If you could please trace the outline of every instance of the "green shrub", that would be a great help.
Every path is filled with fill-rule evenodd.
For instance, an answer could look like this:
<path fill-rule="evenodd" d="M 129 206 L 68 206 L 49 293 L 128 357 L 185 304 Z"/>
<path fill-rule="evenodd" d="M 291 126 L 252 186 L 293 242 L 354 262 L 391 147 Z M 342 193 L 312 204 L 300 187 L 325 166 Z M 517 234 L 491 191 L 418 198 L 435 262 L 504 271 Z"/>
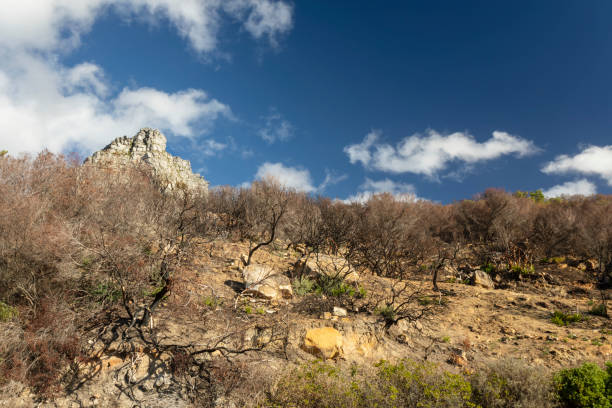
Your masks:
<path fill-rule="evenodd" d="M 393 403 L 385 406 L 408 407 L 473 407 L 474 405 L 471 401 L 471 385 L 463 376 L 440 370 L 438 366 L 432 363 L 421 363 L 405 359 L 394 365 L 384 360 L 377 364 L 378 370 L 378 382 L 375 386 L 379 389 L 379 393 L 371 393 L 367 395 L 380 395 L 386 398 L 387 403 Z M 384 401 L 370 401 L 366 406 L 384 406 Z"/>
<path fill-rule="evenodd" d="M 210 309 L 214 310 L 215 309 L 221 304 L 221 300 L 215 296 L 203 296 L 202 299 L 202 303 L 207 307 Z"/>
<path fill-rule="evenodd" d="M 293 284 L 294 292 L 298 295 L 302 296 L 312 292 L 315 290 L 316 281 L 312 280 L 307 277 L 302 277 L 299 279 L 294 279 Z"/>
<path fill-rule="evenodd" d="M 529 407 L 548 408 L 553 406 L 554 394 L 551 379 L 543 369 L 530 366 L 520 360 L 512 359 L 504 359 L 492 363 L 484 367 L 478 372 L 470 376 L 470 382 L 472 386 L 472 401 L 480 406 L 490 408 L 525 408 Z"/>
<path fill-rule="evenodd" d="M 591 309 L 589 310 L 589 314 L 594 315 L 605 317 L 608 317 L 607 309 L 605 304 L 603 303 L 597 305 L 593 305 Z"/>
<path fill-rule="evenodd" d="M 302 296 L 311 293 L 335 297 L 340 297 L 344 296 L 362 298 L 366 296 L 366 290 L 362 287 L 357 288 L 353 285 L 349 284 L 340 276 L 330 276 L 323 274 L 318 276 L 316 280 L 305 277 L 293 280 L 293 286 L 295 293 Z"/>
<path fill-rule="evenodd" d="M 395 309 L 390 305 L 386 305 L 378 308 L 376 311 L 379 315 L 383 317 L 386 322 L 394 322 L 397 316 Z"/>
<path fill-rule="evenodd" d="M 608 376 L 606 382 L 606 387 L 607 395 L 610 397 L 612 394 L 612 362 L 607 362 L 606 365 L 606 371 Z"/>
<path fill-rule="evenodd" d="M 118 302 L 121 298 L 122 293 L 120 289 L 113 284 L 109 282 L 100 282 L 95 286 L 90 289 L 90 294 L 96 302 L 103 303 L 114 303 Z"/>
<path fill-rule="evenodd" d="M 533 265 L 532 264 L 526 265 L 521 265 L 517 264 L 511 266 L 511 271 L 516 272 L 522 275 L 530 275 L 535 273 L 535 269 Z"/>
<path fill-rule="evenodd" d="M 338 277 L 328 276 L 323 274 L 319 276 L 317 281 L 316 292 L 322 294 L 335 297 L 347 296 L 351 297 L 355 297 L 356 293 L 355 287 L 345 282 L 342 277 Z"/>
<path fill-rule="evenodd" d="M 490 275 L 496 272 L 496 267 L 492 263 L 488 263 L 486 264 L 481 266 L 481 270 L 485 272 Z"/>
<path fill-rule="evenodd" d="M 332 365 L 317 361 L 303 365 L 286 373 L 268 395 L 262 406 L 266 407 L 325 408 L 354 408 L 363 406 L 361 402 L 361 396 L 362 392 L 360 384 L 353 378 L 358 374 L 354 371 L 348 375 Z"/>
<path fill-rule="evenodd" d="M 8 305 L 0 301 L 0 321 L 5 322 L 9 321 L 18 316 L 18 312 L 16 308 Z"/>
<path fill-rule="evenodd" d="M 348 369 L 341 369 L 335 366 L 317 361 L 303 365 L 286 373 L 268 395 L 263 407 L 334 407 L 342 408 L 375 407 L 379 408 L 418 407 L 439 408 L 476 407 L 470 402 L 471 390 L 470 383 L 465 380 L 463 376 L 443 371 L 434 363 L 420 363 L 409 360 L 403 360 L 396 364 L 381 360 L 374 368 L 353 366 Z"/>
<path fill-rule="evenodd" d="M 578 314 L 566 314 L 559 311 L 555 311 L 551 318 L 551 322 L 559 326 L 566 326 L 572 323 L 582 321 L 583 319 L 582 315 Z"/>
<path fill-rule="evenodd" d="M 607 364 L 607 371 L 601 369 L 598 365 L 591 363 L 584 363 L 582 366 L 570 369 L 562 370 L 556 374 L 554 379 L 557 392 L 559 399 L 565 406 L 574 408 L 608 408 L 612 407 L 612 388 L 610 385 L 610 378 L 612 370 L 610 363 Z"/>

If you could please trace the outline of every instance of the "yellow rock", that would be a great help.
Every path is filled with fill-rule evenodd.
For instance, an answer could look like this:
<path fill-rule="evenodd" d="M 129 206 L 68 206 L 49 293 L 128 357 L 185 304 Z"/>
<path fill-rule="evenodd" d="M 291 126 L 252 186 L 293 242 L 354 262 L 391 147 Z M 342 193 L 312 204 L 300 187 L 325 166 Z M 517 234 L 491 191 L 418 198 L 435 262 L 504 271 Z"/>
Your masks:
<path fill-rule="evenodd" d="M 342 334 L 332 327 L 325 327 L 321 328 L 316 328 L 308 330 L 305 337 L 303 349 L 308 352 L 323 359 L 330 359 L 338 356 L 342 354 L 342 349 L 343 341 Z"/>
<path fill-rule="evenodd" d="M 110 357 L 106 359 L 102 359 L 102 368 L 110 370 L 110 369 L 114 369 L 115 367 L 124 363 L 124 360 L 119 357 L 115 356 L 110 356 Z"/>

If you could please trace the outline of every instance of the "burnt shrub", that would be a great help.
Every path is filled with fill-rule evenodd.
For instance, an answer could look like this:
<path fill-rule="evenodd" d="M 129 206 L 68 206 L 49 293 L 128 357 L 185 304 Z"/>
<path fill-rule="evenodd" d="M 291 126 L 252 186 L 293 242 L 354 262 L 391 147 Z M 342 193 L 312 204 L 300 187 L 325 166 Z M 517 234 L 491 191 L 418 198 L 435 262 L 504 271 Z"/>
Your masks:
<path fill-rule="evenodd" d="M 520 360 L 512 359 L 503 359 L 489 364 L 480 369 L 477 373 L 471 375 L 469 379 L 472 386 L 473 394 L 472 398 L 475 403 L 483 407 L 498 408 L 519 408 L 538 407 L 545 408 L 554 406 L 554 393 L 551 376 L 541 368 L 533 367 Z"/>

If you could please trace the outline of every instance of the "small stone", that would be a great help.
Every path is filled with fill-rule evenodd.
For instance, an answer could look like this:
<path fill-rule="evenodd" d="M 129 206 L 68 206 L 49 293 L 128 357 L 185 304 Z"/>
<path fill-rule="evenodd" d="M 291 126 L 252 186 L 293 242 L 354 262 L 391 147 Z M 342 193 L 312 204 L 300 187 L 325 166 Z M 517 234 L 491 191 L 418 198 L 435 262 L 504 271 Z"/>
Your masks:
<path fill-rule="evenodd" d="M 335 306 L 333 309 L 333 313 L 334 315 L 339 317 L 343 317 L 347 316 L 347 311 L 345 308 L 337 307 Z"/>

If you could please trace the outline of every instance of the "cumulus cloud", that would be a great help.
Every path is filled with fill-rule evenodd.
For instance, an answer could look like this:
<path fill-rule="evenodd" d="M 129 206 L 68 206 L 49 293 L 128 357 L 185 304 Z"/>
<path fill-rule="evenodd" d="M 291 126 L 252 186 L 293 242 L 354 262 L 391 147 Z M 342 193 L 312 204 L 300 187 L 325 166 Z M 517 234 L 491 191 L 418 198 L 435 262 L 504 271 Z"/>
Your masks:
<path fill-rule="evenodd" d="M 36 152 L 44 148 L 58 152 L 70 147 L 90 151 L 101 147 L 114 137 L 135 133 L 140 127 L 149 126 L 166 130 L 177 136 L 194 137 L 198 131 L 208 129 L 219 116 L 231 117 L 230 107 L 198 90 L 187 90 L 174 93 L 168 93 L 150 88 L 124 89 L 112 98 L 106 97 L 108 87 L 101 68 L 88 62 L 69 69 L 52 63 L 43 57 L 25 53 L 14 57 L 13 64 L 0 62 L 0 146 L 12 152 Z"/>
<path fill-rule="evenodd" d="M 349 175 L 343 174 L 337 174 L 334 172 L 327 169 L 326 170 L 326 175 L 324 180 L 319 186 L 317 189 L 320 192 L 325 191 L 326 188 L 332 185 L 338 184 L 339 183 L 347 179 Z"/>
<path fill-rule="evenodd" d="M 575 173 L 587 175 L 596 175 L 607 181 L 608 185 L 612 186 L 612 145 L 602 147 L 596 146 L 589 146 L 585 148 L 579 153 L 574 156 L 564 155 L 560 155 L 543 167 L 542 172 L 549 174 L 558 174 Z"/>
<path fill-rule="evenodd" d="M 270 114 L 264 118 L 266 124 L 258 131 L 258 135 L 264 140 L 269 143 L 273 143 L 276 141 L 286 141 L 292 137 L 294 132 L 294 129 L 290 122 L 283 118 L 281 114 L 276 109 L 272 109 Z"/>
<path fill-rule="evenodd" d="M 543 190 L 544 196 L 548 198 L 578 195 L 587 196 L 596 194 L 596 185 L 586 179 L 579 179 L 581 180 L 571 181 L 558 185 L 556 185 L 548 189 Z"/>
<path fill-rule="evenodd" d="M 285 187 L 291 188 L 301 192 L 312 193 L 322 192 L 331 185 L 336 184 L 346 179 L 348 176 L 344 174 L 339 175 L 326 169 L 326 175 L 324 180 L 318 187 L 314 185 L 311 175 L 308 169 L 297 167 L 286 166 L 281 163 L 276 163 L 266 162 L 259 166 L 255 178 L 258 179 L 264 179 L 271 178 L 275 180 Z"/>
<path fill-rule="evenodd" d="M 111 82 L 99 65 L 89 62 L 68 66 L 61 63 L 63 57 L 80 45 L 82 35 L 89 31 L 98 17 L 106 12 L 115 12 L 115 16 L 126 19 L 138 18 L 153 24 L 168 21 L 186 41 L 200 54 L 212 53 L 217 47 L 217 34 L 224 17 L 234 18 L 254 38 L 267 38 L 274 44 L 277 37 L 292 28 L 292 6 L 281 0 L 149 0 L 23 0 L 2 8 L 0 15 L 0 147 L 13 152 L 36 152 L 44 148 L 56 152 L 75 147 L 87 151 L 99 148 L 116 136 L 135 133 L 140 126 L 157 127 L 174 135 L 193 138 L 207 132 L 219 117 L 232 118 L 230 107 L 198 89 L 169 92 L 146 87 L 126 87 L 113 94 Z M 209 140 L 202 143 L 206 155 L 223 149 L 220 143 Z"/>
<path fill-rule="evenodd" d="M 256 38 L 266 37 L 275 45 L 278 36 L 289 31 L 292 27 L 293 7 L 285 2 L 277 0 L 91 0 L 22 0 L 2 8 L 0 15 L 0 45 L 13 49 L 55 50 L 61 48 L 71 48 L 79 45 L 81 36 L 90 30 L 97 17 L 107 9 L 112 9 L 125 18 L 140 18 L 153 22 L 166 19 L 173 25 L 181 36 L 187 39 L 193 48 L 199 52 L 211 52 L 217 47 L 217 36 L 222 20 L 223 13 L 240 22 L 246 31 Z"/>
<path fill-rule="evenodd" d="M 344 148 L 344 152 L 349 156 L 349 159 L 352 164 L 359 162 L 364 166 L 369 166 L 371 161 L 372 157 L 370 150 L 375 143 L 381 136 L 381 132 L 378 130 L 372 130 L 370 133 L 369 132 L 361 143 L 347 146 Z"/>
<path fill-rule="evenodd" d="M 364 183 L 359 188 L 360 191 L 344 200 L 345 202 L 349 203 L 353 202 L 364 203 L 368 201 L 373 195 L 383 193 L 390 193 L 398 200 L 410 202 L 416 201 L 418 199 L 415 186 L 411 184 L 396 182 L 388 178 L 376 181 L 368 178 L 366 178 Z"/>
<path fill-rule="evenodd" d="M 473 136 L 464 132 L 457 132 L 446 135 L 439 133 L 434 130 L 429 130 L 425 135 L 417 134 L 404 139 L 394 146 L 379 141 L 382 132 L 376 131 L 370 132 L 361 143 L 347 146 L 343 148 L 351 163 L 360 162 L 364 167 L 391 173 L 414 173 L 434 177 L 452 162 L 461 162 L 469 164 L 495 159 L 505 155 L 513 154 L 519 157 L 533 154 L 539 151 L 533 142 L 501 131 L 494 131 L 491 138 L 482 143 L 475 140 Z"/>
<path fill-rule="evenodd" d="M 317 189 L 313 184 L 310 172 L 306 169 L 302 169 L 294 167 L 286 166 L 281 163 L 264 162 L 258 169 L 255 177 L 258 179 L 272 178 L 279 182 L 283 186 L 307 193 L 315 192 Z"/>

